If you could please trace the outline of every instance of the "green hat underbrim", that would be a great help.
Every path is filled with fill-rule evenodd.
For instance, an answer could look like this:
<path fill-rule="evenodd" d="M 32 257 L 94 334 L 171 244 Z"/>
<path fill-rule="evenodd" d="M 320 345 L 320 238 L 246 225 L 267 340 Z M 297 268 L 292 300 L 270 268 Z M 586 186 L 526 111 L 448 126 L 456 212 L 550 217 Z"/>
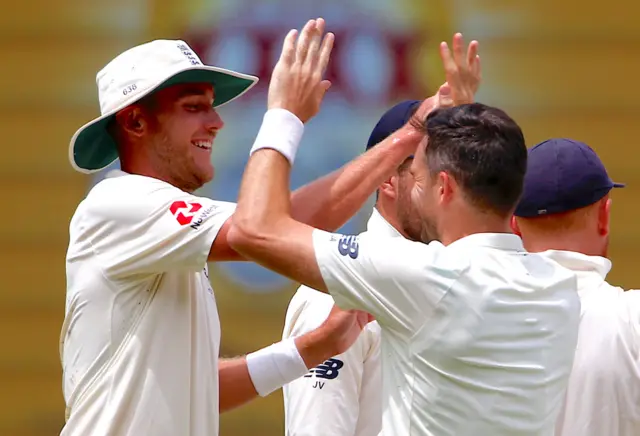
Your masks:
<path fill-rule="evenodd" d="M 77 171 L 88 174 L 102 170 L 118 159 L 117 148 L 115 141 L 106 129 L 116 113 L 155 91 L 174 85 L 189 83 L 211 83 L 215 89 L 214 107 L 219 107 L 237 98 L 246 92 L 257 83 L 259 78 L 214 67 L 202 66 L 181 71 L 143 93 L 141 93 L 135 101 L 129 102 L 126 106 L 117 108 L 88 123 L 77 131 L 71 141 L 69 157 L 72 165 Z"/>

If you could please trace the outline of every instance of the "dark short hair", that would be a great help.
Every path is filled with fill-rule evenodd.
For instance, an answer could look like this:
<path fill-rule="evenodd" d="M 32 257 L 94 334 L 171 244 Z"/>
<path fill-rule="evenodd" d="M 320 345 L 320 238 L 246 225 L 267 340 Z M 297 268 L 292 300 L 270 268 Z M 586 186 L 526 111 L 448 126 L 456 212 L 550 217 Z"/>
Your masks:
<path fill-rule="evenodd" d="M 430 113 L 422 124 L 421 130 L 427 135 L 426 158 L 429 171 L 434 175 L 442 171 L 449 173 L 462 187 L 468 199 L 476 206 L 502 216 L 510 215 L 516 207 L 523 190 L 523 185 L 527 164 L 527 150 L 523 133 L 517 123 L 502 110 L 479 103 L 473 103 L 450 108 L 436 110 Z"/>

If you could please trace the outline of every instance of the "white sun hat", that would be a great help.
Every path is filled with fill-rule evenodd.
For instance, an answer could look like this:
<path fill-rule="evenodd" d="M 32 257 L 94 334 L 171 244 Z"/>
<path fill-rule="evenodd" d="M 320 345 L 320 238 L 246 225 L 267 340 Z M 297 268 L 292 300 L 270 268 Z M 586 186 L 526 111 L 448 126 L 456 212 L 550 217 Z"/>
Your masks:
<path fill-rule="evenodd" d="M 199 58 L 185 42 L 180 40 L 156 40 L 132 48 L 119 55 L 105 66 L 97 75 L 96 80 L 98 88 L 101 116 L 82 126 L 72 137 L 69 149 L 70 162 L 74 169 L 83 173 L 94 173 L 108 166 L 118 158 L 116 143 L 107 130 L 107 126 L 116 113 L 153 92 L 171 85 L 187 83 L 211 83 L 215 91 L 214 107 L 218 107 L 233 100 L 246 92 L 258 82 L 257 77 L 203 64 Z"/>

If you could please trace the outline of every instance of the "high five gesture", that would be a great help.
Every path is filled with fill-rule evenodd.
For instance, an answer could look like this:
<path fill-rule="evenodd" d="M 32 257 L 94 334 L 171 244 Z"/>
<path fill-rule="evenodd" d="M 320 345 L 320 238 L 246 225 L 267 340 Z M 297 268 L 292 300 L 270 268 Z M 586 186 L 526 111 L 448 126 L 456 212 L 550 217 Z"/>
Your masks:
<path fill-rule="evenodd" d="M 325 32 L 325 21 L 320 18 L 316 20 L 309 20 L 298 35 L 298 30 L 291 30 L 285 38 L 281 55 L 273 71 L 269 87 L 268 98 L 268 109 L 279 108 L 288 110 L 298 117 L 304 123 L 318 113 L 324 95 L 331 84 L 328 80 L 323 80 L 323 76 L 329 61 L 334 41 L 334 34 Z"/>

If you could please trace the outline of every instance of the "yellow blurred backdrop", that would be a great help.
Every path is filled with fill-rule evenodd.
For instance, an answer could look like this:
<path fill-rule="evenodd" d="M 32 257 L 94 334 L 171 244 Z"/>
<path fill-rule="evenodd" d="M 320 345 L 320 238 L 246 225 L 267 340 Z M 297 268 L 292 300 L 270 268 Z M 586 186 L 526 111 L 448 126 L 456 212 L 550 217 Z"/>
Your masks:
<path fill-rule="evenodd" d="M 549 0 L 390 0 L 327 1 L 333 8 L 303 1 L 176 0 L 44 1 L 11 2 L 11 13 L 0 14 L 0 132 L 4 154 L 0 161 L 0 191 L 5 209 L 0 216 L 0 267 L 3 278 L 0 287 L 0 322 L 3 342 L 0 351 L 0 436 L 34 436 L 58 434 L 63 424 L 64 406 L 58 348 L 65 298 L 64 262 L 69 219 L 93 180 L 73 172 L 67 161 L 67 144 L 75 129 L 98 114 L 95 73 L 123 49 L 157 38 L 184 38 L 205 49 L 226 45 L 214 54 L 199 53 L 204 57 L 232 53 L 236 63 L 255 73 L 255 41 L 272 31 L 280 38 L 288 26 L 301 25 L 305 19 L 324 14 L 337 36 L 358 35 L 342 48 L 338 90 L 318 122 L 321 127 L 338 123 L 338 116 L 347 120 L 328 137 L 320 136 L 323 156 L 336 154 L 317 168 L 310 164 L 319 158 L 312 150 L 306 158 L 308 167 L 325 172 L 363 150 L 369 131 L 384 108 L 400 98 L 424 96 L 443 80 L 435 50 L 439 41 L 450 38 L 454 30 L 480 40 L 484 80 L 478 100 L 504 108 L 523 126 L 529 146 L 555 135 L 587 141 L 599 153 L 614 180 L 628 183 L 628 188 L 614 192 L 611 255 L 614 265 L 610 280 L 625 287 L 640 286 L 635 270 L 640 232 L 635 225 L 640 178 L 637 157 L 640 109 L 637 75 L 640 70 L 640 4 L 631 0 L 564 2 Z M 222 324 L 223 355 L 231 356 L 249 352 L 279 339 L 286 307 L 294 286 L 254 271 L 255 283 L 241 280 L 242 273 L 222 265 L 211 267 Z M 221 435 L 283 435 L 282 398 L 280 392 L 222 417 Z M 230 130 L 229 143 L 244 141 L 244 155 L 258 126 L 265 89 L 224 115 Z M 239 181 L 242 155 L 221 150 L 222 179 L 205 192 L 233 198 L 231 187 Z M 246 115 L 256 128 L 246 138 L 237 136 Z M 396 38 L 384 54 L 366 41 L 384 41 Z M 381 70 L 379 76 L 359 74 L 372 65 Z M 405 62 L 404 69 L 384 70 L 390 62 Z M 306 5 L 292 11 L 286 4 Z M 225 41 L 225 34 L 234 34 L 236 39 Z M 339 94 L 356 102 L 341 102 Z M 343 148 L 338 135 L 350 144 Z M 237 60 L 239 49 L 245 58 Z M 216 147 L 226 147 L 223 139 Z"/>

